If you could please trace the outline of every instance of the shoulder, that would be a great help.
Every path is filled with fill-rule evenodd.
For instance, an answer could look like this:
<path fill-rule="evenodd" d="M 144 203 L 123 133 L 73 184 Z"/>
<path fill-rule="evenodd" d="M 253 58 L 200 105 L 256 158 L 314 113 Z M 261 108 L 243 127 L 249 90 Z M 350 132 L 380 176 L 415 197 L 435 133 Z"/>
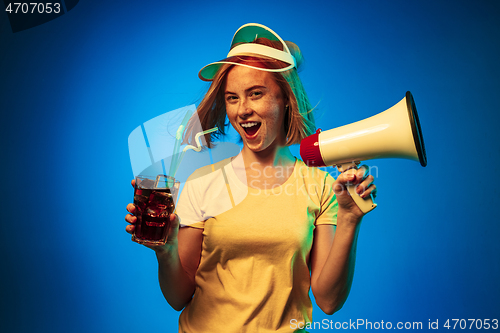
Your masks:
<path fill-rule="evenodd" d="M 227 158 L 227 159 L 222 160 L 214 164 L 210 164 L 202 167 L 194 171 L 189 177 L 187 181 L 192 181 L 196 179 L 201 179 L 214 174 L 214 172 L 223 168 L 228 164 L 231 163 L 231 158 Z"/>
<path fill-rule="evenodd" d="M 324 198 L 320 200 L 322 200 L 326 198 L 334 195 L 333 188 L 335 180 L 330 173 L 322 169 L 315 167 L 310 167 L 306 165 L 302 160 L 298 160 L 296 166 L 298 168 L 296 173 L 300 186 L 303 186 L 310 197 Z"/>
<path fill-rule="evenodd" d="M 326 182 L 333 182 L 334 178 L 326 171 L 317 167 L 310 167 L 305 164 L 302 160 L 298 159 L 296 166 L 298 169 L 297 175 L 302 178 L 310 181 L 323 183 Z"/>

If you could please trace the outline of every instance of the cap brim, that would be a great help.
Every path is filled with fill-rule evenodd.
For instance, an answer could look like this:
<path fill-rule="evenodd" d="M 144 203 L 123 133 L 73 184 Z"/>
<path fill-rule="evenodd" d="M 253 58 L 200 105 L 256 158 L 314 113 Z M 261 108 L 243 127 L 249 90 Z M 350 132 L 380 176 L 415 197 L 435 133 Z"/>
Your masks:
<path fill-rule="evenodd" d="M 214 78 L 218 71 L 224 64 L 235 65 L 251 68 L 257 69 L 262 71 L 273 72 L 281 72 L 289 70 L 293 68 L 295 64 L 289 64 L 285 63 L 272 59 L 263 59 L 261 55 L 242 55 L 230 57 L 210 64 L 203 67 L 199 72 L 199 78 L 204 81 L 210 81 Z M 264 65 L 267 62 L 273 62 L 276 68 L 269 68 Z"/>
<path fill-rule="evenodd" d="M 273 31 L 266 26 L 254 23 L 250 23 L 244 25 L 238 29 L 233 38 L 231 45 L 232 46 L 238 43 L 248 43 L 252 42 L 261 37 L 266 38 L 270 40 L 283 42 L 283 40 Z"/>
<path fill-rule="evenodd" d="M 284 50 L 279 52 L 287 53 L 292 60 L 289 60 L 288 63 L 282 64 L 277 61 L 277 64 L 276 68 L 270 69 L 262 66 L 262 60 L 259 61 L 250 59 L 252 57 L 256 57 L 263 59 L 262 55 L 266 56 L 266 53 L 251 53 L 243 52 L 237 56 L 228 57 L 222 60 L 208 64 L 199 71 L 199 78 L 204 81 L 212 81 L 215 75 L 222 65 L 227 64 L 237 65 L 261 70 L 271 72 L 282 72 L 291 69 L 295 66 L 295 60 L 291 54 L 285 42 L 274 31 L 263 25 L 255 23 L 250 23 L 242 26 L 236 31 L 231 44 L 231 49 L 240 47 L 235 45 L 254 42 L 258 38 L 266 38 L 272 41 L 279 41 L 283 46 Z M 270 61 L 274 60 L 272 56 L 268 57 L 264 57 L 266 62 L 269 57 Z"/>

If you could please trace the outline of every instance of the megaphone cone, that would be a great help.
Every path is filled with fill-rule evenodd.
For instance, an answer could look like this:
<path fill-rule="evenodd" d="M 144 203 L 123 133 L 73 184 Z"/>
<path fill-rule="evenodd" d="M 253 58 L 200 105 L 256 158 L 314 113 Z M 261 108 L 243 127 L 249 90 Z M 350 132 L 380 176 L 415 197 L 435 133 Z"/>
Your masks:
<path fill-rule="evenodd" d="M 424 168 L 427 164 L 426 155 L 422 132 L 414 100 L 409 90 L 401 101 L 389 109 L 369 118 L 351 124 L 325 131 L 319 130 L 314 134 L 303 139 L 300 146 L 300 154 L 305 163 L 310 166 L 318 166 L 337 165 L 340 171 L 363 160 L 382 158 L 401 158 L 419 161 Z M 372 210 L 376 205 L 372 203 L 366 205 L 366 209 Z M 360 198 L 357 194 L 353 194 L 350 189 L 351 196 L 356 200 Z"/>

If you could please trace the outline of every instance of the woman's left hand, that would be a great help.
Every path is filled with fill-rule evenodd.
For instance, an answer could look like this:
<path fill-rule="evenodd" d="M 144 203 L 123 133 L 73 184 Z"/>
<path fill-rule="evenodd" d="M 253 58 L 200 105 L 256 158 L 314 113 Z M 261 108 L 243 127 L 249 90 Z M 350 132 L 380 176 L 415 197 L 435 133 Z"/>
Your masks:
<path fill-rule="evenodd" d="M 356 168 L 348 169 L 339 175 L 333 184 L 333 189 L 336 195 L 339 208 L 339 212 L 350 214 L 354 217 L 360 220 L 364 214 L 359 208 L 351 197 L 347 190 L 346 184 L 360 185 L 356 188 L 357 194 L 364 198 L 368 197 L 370 194 L 374 197 L 376 196 L 377 188 L 373 183 L 374 177 L 368 174 L 369 168 L 365 164 L 357 169 Z"/>

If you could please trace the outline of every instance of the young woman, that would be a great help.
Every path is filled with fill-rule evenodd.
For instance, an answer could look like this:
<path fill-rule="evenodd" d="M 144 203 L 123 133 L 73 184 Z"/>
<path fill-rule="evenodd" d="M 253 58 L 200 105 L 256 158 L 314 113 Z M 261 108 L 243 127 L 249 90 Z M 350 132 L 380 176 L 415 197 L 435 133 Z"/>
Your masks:
<path fill-rule="evenodd" d="M 240 154 L 215 166 L 207 166 L 199 176 L 187 181 L 177 207 L 177 215 L 171 215 L 172 226 L 166 246 L 152 247 L 158 259 L 160 285 L 165 298 L 174 309 L 182 311 L 179 321 L 179 332 L 297 332 L 312 320 L 312 305 L 308 294 L 311 288 L 317 304 L 325 313 L 332 314 L 341 308 L 347 298 L 353 278 L 357 236 L 363 214 L 344 188 L 347 182 L 359 184 L 358 194 L 365 197 L 376 192 L 372 176 L 367 175 L 367 167 L 345 171 L 335 181 L 328 173 L 307 166 L 291 154 L 289 147 L 315 131 L 310 104 L 296 72 L 303 59 L 297 46 L 283 40 L 269 28 L 258 24 L 246 24 L 237 31 L 227 58 L 204 67 L 198 75 L 204 80 L 213 82 L 196 112 L 203 129 L 217 127 L 223 136 L 226 118 L 241 137 L 244 144 Z M 128 204 L 126 220 L 131 224 L 125 230 L 132 234 L 134 230 L 134 204 Z M 186 133 L 186 141 L 193 140 L 195 133 L 193 120 Z M 218 201 L 223 195 L 230 198 L 231 205 L 222 209 Z M 212 136 L 206 135 L 207 146 L 212 146 Z"/>

